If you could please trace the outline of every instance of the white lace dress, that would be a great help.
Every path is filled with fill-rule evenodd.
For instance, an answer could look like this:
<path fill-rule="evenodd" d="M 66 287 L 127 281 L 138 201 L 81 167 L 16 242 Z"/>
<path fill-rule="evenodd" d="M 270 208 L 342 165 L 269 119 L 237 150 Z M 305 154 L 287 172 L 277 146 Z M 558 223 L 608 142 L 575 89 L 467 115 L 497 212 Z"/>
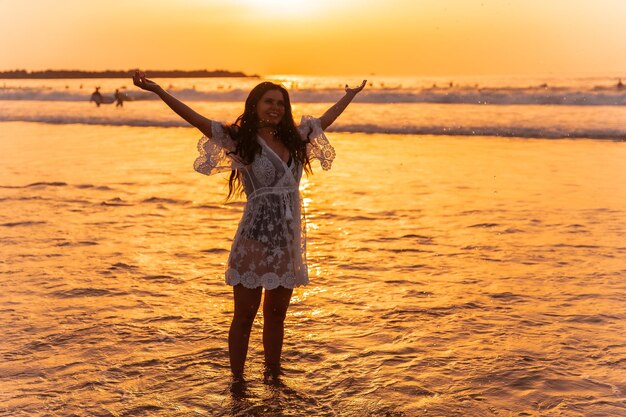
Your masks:
<path fill-rule="evenodd" d="M 235 143 L 220 123 L 212 122 L 212 138 L 202 137 L 198 144 L 199 157 L 194 161 L 194 169 L 202 174 L 209 175 L 234 169 L 240 169 L 247 202 L 232 245 L 225 276 L 226 283 L 233 286 L 241 283 L 248 288 L 263 287 L 270 290 L 279 287 L 292 288 L 307 284 L 309 280 L 306 259 L 306 232 L 305 215 L 299 192 L 299 184 L 304 169 L 300 163 L 291 158 L 289 166 L 269 147 L 261 137 L 257 137 L 262 149 L 261 153 L 256 155 L 252 164 L 245 165 L 235 156 L 229 153 L 235 150 Z M 324 170 L 330 169 L 335 153 L 321 127 L 319 119 L 304 115 L 299 126 L 299 131 L 304 140 L 309 137 L 311 142 L 307 144 L 307 153 L 310 159 L 319 159 Z"/>

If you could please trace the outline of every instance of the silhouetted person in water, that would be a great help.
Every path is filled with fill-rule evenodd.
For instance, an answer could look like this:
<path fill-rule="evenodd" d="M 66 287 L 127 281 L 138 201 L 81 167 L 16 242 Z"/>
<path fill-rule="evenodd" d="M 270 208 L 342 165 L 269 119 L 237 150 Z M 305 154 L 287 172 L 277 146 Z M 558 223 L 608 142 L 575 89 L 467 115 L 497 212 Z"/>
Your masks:
<path fill-rule="evenodd" d="M 116 89 L 115 92 L 114 96 L 116 104 L 116 107 L 123 107 L 123 102 L 124 98 L 122 93 L 119 92 L 119 89 Z"/>
<path fill-rule="evenodd" d="M 90 100 L 91 103 L 92 101 L 96 103 L 97 107 L 101 106 L 100 105 L 103 101 L 103 97 L 101 93 L 99 91 L 100 87 L 96 87 L 95 91 L 92 94 Z"/>
<path fill-rule="evenodd" d="M 621 77 L 618 81 L 617 86 L 616 84 L 617 89 L 621 89 L 620 90 L 624 88 L 624 83 L 623 85 L 622 80 Z"/>

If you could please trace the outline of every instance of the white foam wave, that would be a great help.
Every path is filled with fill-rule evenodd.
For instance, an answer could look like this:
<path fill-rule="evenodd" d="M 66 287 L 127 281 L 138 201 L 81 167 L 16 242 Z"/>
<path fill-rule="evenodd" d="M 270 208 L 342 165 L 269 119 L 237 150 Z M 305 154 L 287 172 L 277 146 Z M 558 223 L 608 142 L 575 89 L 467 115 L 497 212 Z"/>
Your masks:
<path fill-rule="evenodd" d="M 369 133 L 400 134 L 446 136 L 486 136 L 520 138 L 571 139 L 593 139 L 626 140 L 626 129 L 566 129 L 554 127 L 492 126 L 443 126 L 439 125 L 421 126 L 380 126 L 368 124 L 364 125 L 339 125 L 330 130 L 341 132 Z"/>
<path fill-rule="evenodd" d="M 335 124 L 328 130 L 336 132 L 374 134 L 430 135 L 437 136 L 483 136 L 523 138 L 570 139 L 598 139 L 626 141 L 626 129 L 606 128 L 572 128 L 568 129 L 560 127 L 492 126 L 457 126 L 435 125 L 403 125 L 405 126 L 374 124 Z M 187 123 L 180 119 L 168 120 L 155 120 L 148 118 L 135 118 L 129 117 L 111 118 L 74 115 L 4 115 L 0 114 L 0 121 L 11 121 L 34 122 L 56 124 L 76 124 L 145 127 L 190 127 Z"/>
<path fill-rule="evenodd" d="M 561 105 L 584 106 L 615 106 L 626 105 L 626 90 L 614 88 L 595 88 L 583 90 L 564 88 L 531 87 L 527 88 L 481 88 L 467 87 L 441 88 L 435 87 L 424 89 L 378 89 L 366 90 L 357 97 L 357 101 L 365 103 L 425 103 L 458 104 L 517 105 Z M 0 100 L 80 101 L 89 101 L 90 94 L 80 91 L 61 91 L 44 87 L 18 88 L 0 88 Z M 241 89 L 206 91 L 191 89 L 173 89 L 172 93 L 181 100 L 216 102 L 241 102 L 247 97 L 248 91 Z M 293 102 L 308 103 L 328 103 L 336 101 L 340 90 L 334 89 L 303 89 L 289 91 Z M 141 91 L 125 91 L 125 95 L 129 101 L 157 99 L 154 94 Z"/>

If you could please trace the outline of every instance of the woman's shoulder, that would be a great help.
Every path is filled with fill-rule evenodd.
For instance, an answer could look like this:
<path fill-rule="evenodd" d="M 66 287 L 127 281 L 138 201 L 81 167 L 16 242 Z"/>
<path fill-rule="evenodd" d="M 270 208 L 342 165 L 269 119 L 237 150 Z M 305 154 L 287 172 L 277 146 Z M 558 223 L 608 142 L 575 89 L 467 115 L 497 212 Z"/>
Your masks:
<path fill-rule="evenodd" d="M 321 131 L 321 124 L 319 118 L 309 115 L 303 115 L 299 124 L 298 129 L 301 135 L 305 140 L 310 138 L 311 133 Z"/>
<path fill-rule="evenodd" d="M 311 124 L 309 123 L 313 123 L 317 120 L 319 120 L 317 118 L 311 115 L 302 115 L 300 121 L 298 125 L 301 127 L 301 126 Z"/>
<path fill-rule="evenodd" d="M 232 124 L 227 123 L 220 121 L 212 121 L 211 129 L 213 137 L 217 138 L 222 140 L 229 139 L 236 141 L 239 131 L 239 126 Z"/>

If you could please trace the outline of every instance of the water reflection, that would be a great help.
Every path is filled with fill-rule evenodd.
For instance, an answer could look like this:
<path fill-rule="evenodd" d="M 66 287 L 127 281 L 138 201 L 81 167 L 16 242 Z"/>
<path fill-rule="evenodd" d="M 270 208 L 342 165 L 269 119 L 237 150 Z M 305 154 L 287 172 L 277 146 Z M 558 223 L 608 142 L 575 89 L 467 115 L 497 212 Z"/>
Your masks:
<path fill-rule="evenodd" d="M 283 386 L 265 384 L 258 360 L 251 361 L 249 385 L 241 397 L 230 394 L 226 335 L 232 312 L 231 288 L 223 284 L 223 269 L 242 204 L 221 205 L 225 185 L 190 173 L 188 130 L 98 127 L 5 124 L 0 131 L 3 158 L 0 207 L 3 338 L 0 349 L 1 408 L 6 415 L 139 415 L 142 411 L 156 417 L 188 415 L 225 416 L 359 416 L 612 415 L 623 408 L 626 354 L 624 346 L 624 210 L 626 174 L 624 144 L 604 142 L 400 137 L 333 135 L 338 149 L 337 170 L 316 174 L 304 197 L 310 198 L 310 240 L 307 245 L 312 284 L 294 292 L 285 333 Z M 250 358 L 262 358 L 259 326 L 252 331 Z"/>
<path fill-rule="evenodd" d="M 231 397 L 232 403 L 230 407 L 230 416 L 237 417 L 268 417 L 296 415 L 291 412 L 285 413 L 286 405 L 291 405 L 291 410 L 296 410 L 301 415 L 306 415 L 302 409 L 292 407 L 295 400 L 300 400 L 304 397 L 296 390 L 287 386 L 280 378 L 272 378 L 266 375 L 263 383 L 265 390 L 261 393 L 256 394 L 256 390 L 248 389 L 247 384 L 238 384 L 233 391 L 231 388 Z"/>

